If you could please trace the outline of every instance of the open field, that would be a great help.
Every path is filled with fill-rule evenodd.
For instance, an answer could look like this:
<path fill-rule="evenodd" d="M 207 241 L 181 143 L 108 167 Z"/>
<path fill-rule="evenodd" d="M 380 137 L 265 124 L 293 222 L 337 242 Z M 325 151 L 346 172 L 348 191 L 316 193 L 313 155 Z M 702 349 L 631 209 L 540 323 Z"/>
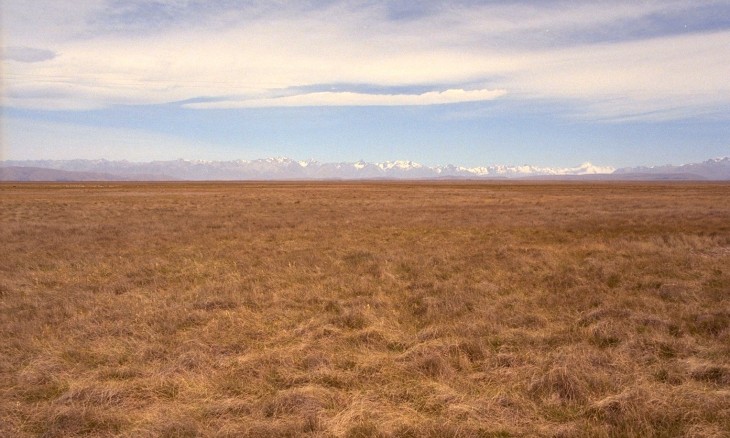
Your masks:
<path fill-rule="evenodd" d="M 661 436 L 722 437 L 730 430 L 730 183 L 285 183 L 5 184 L 0 185 L 0 436 L 321 436 L 350 437 Z"/>

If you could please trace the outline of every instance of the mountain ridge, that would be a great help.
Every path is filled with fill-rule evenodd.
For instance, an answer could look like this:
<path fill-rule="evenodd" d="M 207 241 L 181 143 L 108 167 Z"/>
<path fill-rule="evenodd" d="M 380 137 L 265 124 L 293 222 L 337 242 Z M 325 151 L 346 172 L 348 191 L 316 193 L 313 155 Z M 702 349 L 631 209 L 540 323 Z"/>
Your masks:
<path fill-rule="evenodd" d="M 703 162 L 674 166 L 670 165 L 629 167 L 616 169 L 605 166 L 596 166 L 588 162 L 572 167 L 545 167 L 530 165 L 497 165 L 468 167 L 453 165 L 428 166 L 409 160 L 398 160 L 378 162 L 368 162 L 361 160 L 353 162 L 321 162 L 314 160 L 296 160 L 285 157 L 272 157 L 263 159 L 218 161 L 181 159 L 164 161 L 132 162 L 125 160 L 89 160 L 85 159 L 67 160 L 11 160 L 0 162 L 0 179 L 7 180 L 15 175 L 16 180 L 37 180 L 32 176 L 41 174 L 38 169 L 52 170 L 69 173 L 58 176 L 68 180 L 73 178 L 73 172 L 79 173 L 80 180 L 87 180 L 95 174 L 102 180 L 317 180 L 418 179 L 579 179 L 675 180 L 679 179 L 716 180 L 730 180 L 730 157 L 715 158 Z M 20 171 L 19 168 L 37 169 L 33 171 Z"/>
<path fill-rule="evenodd" d="M 643 166 L 623 168 L 617 169 L 613 174 L 620 175 L 635 174 L 662 175 L 696 174 L 710 180 L 726 180 L 730 179 L 730 157 L 719 157 L 706 160 L 700 163 L 692 163 L 675 166 L 673 165 Z"/>

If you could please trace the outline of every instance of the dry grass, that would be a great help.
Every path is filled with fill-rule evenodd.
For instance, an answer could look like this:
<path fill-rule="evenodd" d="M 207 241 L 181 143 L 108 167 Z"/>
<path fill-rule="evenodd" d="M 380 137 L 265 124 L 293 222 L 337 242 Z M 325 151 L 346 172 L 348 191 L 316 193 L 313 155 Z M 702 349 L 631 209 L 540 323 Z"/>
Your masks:
<path fill-rule="evenodd" d="M 335 436 L 339 437 L 664 436 L 721 437 L 730 429 L 730 188 L 729 184 L 517 183 L 410 184 L 2 184 L 0 189 L 0 436 Z"/>

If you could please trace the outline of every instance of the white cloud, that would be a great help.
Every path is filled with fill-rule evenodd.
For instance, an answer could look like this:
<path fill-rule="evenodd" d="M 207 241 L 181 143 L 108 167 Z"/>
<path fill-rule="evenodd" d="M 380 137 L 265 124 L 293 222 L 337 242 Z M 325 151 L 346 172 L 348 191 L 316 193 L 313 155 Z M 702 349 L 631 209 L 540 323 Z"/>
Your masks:
<path fill-rule="evenodd" d="M 730 57 L 726 49 L 730 46 L 730 31 L 700 35 L 694 34 L 612 44 L 601 44 L 534 53 L 530 59 L 530 65 L 510 76 L 504 85 L 508 90 L 517 90 L 535 97 L 569 99 L 583 103 L 591 116 L 608 118 L 646 115 L 651 118 L 659 114 L 672 118 L 704 112 L 711 108 L 719 108 L 730 103 L 730 83 L 726 78 L 730 77 Z"/>
<path fill-rule="evenodd" d="M 504 95 L 505 90 L 473 90 L 450 89 L 443 91 L 436 91 L 419 94 L 372 94 L 349 92 L 319 92 L 299 94 L 290 96 L 263 98 L 192 103 L 184 105 L 189 108 L 208 109 L 270 107 L 327 106 L 407 106 L 445 104 L 461 102 L 469 102 L 489 100 L 495 99 Z"/>
<path fill-rule="evenodd" d="M 117 104 L 158 104 L 208 96 L 218 101 L 187 105 L 200 108 L 325 105 L 423 105 L 493 99 L 502 95 L 518 98 L 562 99 L 574 102 L 590 117 L 618 118 L 660 113 L 667 117 L 681 117 L 714 110 L 730 103 L 730 54 L 730 31 L 628 37 L 632 30 L 662 14 L 681 14 L 697 5 L 689 1 L 604 2 L 580 4 L 567 8 L 562 2 L 533 5 L 505 3 L 466 7 L 451 6 L 406 20 L 388 20 L 385 3 L 340 2 L 314 11 L 267 8 L 258 3 L 254 11 L 210 8 L 194 23 L 190 11 L 157 27 L 134 14 L 134 24 L 107 23 L 109 11 L 102 0 L 80 2 L 72 25 L 64 25 L 65 15 L 36 14 L 23 2 L 11 0 L 3 9 L 6 43 L 52 51 L 57 57 L 33 63 L 5 63 L 3 101 L 7 106 L 60 109 L 96 108 Z M 369 94 L 357 89 L 271 97 L 275 91 L 328 84 L 361 84 L 374 88 L 412 86 L 432 90 L 419 94 Z M 193 1 L 158 4 L 180 12 Z M 625 35 L 596 37 L 591 33 L 621 31 L 630 28 Z M 57 2 L 38 1 L 35 6 L 58 8 Z M 139 32 L 147 23 L 149 31 Z"/>

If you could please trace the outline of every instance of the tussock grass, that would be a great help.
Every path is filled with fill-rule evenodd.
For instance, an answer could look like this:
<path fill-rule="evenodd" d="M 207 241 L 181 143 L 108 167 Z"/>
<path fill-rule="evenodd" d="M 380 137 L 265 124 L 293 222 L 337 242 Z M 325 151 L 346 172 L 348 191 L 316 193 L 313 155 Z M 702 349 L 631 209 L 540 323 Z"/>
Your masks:
<path fill-rule="evenodd" d="M 582 436 L 726 436 L 730 423 L 730 191 L 728 184 L 661 183 L 525 183 L 111 184 L 1 184 L 0 189 L 0 436 L 237 436 L 433 437 Z"/>

